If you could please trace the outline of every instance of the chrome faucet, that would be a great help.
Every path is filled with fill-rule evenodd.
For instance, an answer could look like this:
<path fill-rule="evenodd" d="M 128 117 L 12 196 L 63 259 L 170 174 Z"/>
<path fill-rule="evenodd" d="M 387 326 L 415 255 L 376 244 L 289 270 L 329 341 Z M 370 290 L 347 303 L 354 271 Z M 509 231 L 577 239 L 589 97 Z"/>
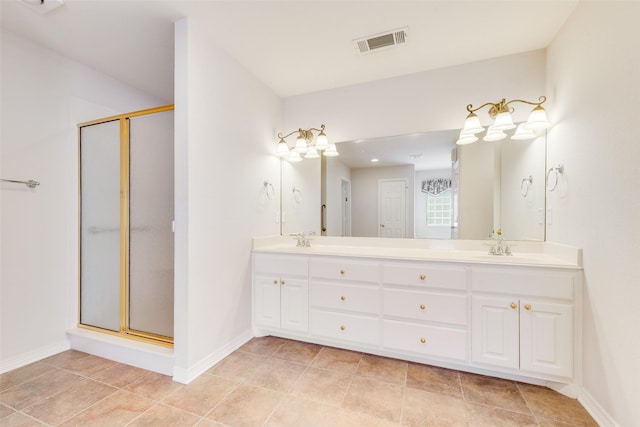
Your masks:
<path fill-rule="evenodd" d="M 492 241 L 489 251 L 489 255 L 506 255 L 508 256 L 513 255 L 509 246 L 504 240 L 501 229 L 496 230 L 498 231 L 493 232 L 489 237 Z"/>
<path fill-rule="evenodd" d="M 298 232 L 300 233 L 293 233 L 289 235 L 292 236 L 296 238 L 297 240 L 296 247 L 310 247 L 311 236 L 315 235 L 315 233 L 309 233 L 308 237 L 304 232 L 303 232 Z"/>

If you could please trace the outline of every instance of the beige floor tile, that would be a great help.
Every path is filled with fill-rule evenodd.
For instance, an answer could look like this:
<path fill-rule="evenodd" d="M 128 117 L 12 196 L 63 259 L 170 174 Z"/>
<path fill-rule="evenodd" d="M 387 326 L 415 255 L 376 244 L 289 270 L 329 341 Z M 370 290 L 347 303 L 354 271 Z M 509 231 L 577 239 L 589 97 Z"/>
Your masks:
<path fill-rule="evenodd" d="M 421 364 L 415 363 L 409 363 L 408 365 L 406 386 L 415 389 L 449 395 L 455 397 L 462 398 L 462 393 L 458 371 Z"/>
<path fill-rule="evenodd" d="M 576 425 L 575 424 L 571 424 L 556 420 L 552 419 L 543 418 L 537 417 L 538 425 L 540 427 L 576 427 Z"/>
<path fill-rule="evenodd" d="M 495 407 L 474 404 L 466 402 L 466 406 L 470 427 L 535 427 L 538 425 L 534 416 L 506 410 Z"/>
<path fill-rule="evenodd" d="M 60 366 L 62 368 L 83 376 L 91 377 L 105 370 L 117 365 L 117 362 L 116 362 L 93 355 L 87 355 L 86 357 L 71 361 Z"/>
<path fill-rule="evenodd" d="M 522 393 L 531 410 L 537 417 L 560 421 L 579 426 L 597 426 L 597 424 L 589 414 L 576 399 L 569 398 L 545 387 L 519 383 L 518 386 Z"/>
<path fill-rule="evenodd" d="M 206 417 L 210 419 L 234 427 L 258 427 L 263 425 L 266 420 L 276 407 L 285 394 L 279 392 L 249 385 L 241 384 L 223 401 L 214 408 Z"/>
<path fill-rule="evenodd" d="M 79 360 L 88 356 L 89 354 L 75 350 L 68 350 L 49 357 L 42 360 L 42 362 L 58 367 L 63 367 L 68 365 L 74 361 Z"/>
<path fill-rule="evenodd" d="M 149 372 L 139 379 L 123 387 L 125 389 L 139 395 L 153 400 L 160 401 L 172 393 L 183 387 L 183 385 L 173 381 L 171 377 L 153 372 Z"/>
<path fill-rule="evenodd" d="M 4 391 L 0 395 L 0 402 L 19 410 L 40 401 L 50 397 L 67 387 L 84 380 L 84 378 L 66 371 L 57 369 L 52 371 Z"/>
<path fill-rule="evenodd" d="M 414 427 L 425 426 L 467 426 L 468 421 L 464 402 L 461 398 L 424 391 L 407 388 L 405 392 L 404 400 L 402 410 L 402 425 Z"/>
<path fill-rule="evenodd" d="M 15 412 L 14 410 L 7 406 L 3 404 L 0 404 L 0 419 L 2 419 Z"/>
<path fill-rule="evenodd" d="M 348 373 L 355 373 L 362 358 L 362 353 L 330 347 L 323 347 L 311 365 L 316 368 L 324 369 Z"/>
<path fill-rule="evenodd" d="M 460 372 L 460 376 L 464 399 L 467 401 L 496 407 L 526 414 L 532 414 L 515 382 L 507 380 L 480 375 Z"/>
<path fill-rule="evenodd" d="M 396 423 L 400 421 L 404 388 L 400 385 L 354 376 L 343 402 L 343 407 L 354 411 L 364 413 Z"/>
<path fill-rule="evenodd" d="M 267 336 L 265 337 L 257 337 L 252 339 L 241 347 L 239 350 L 242 351 L 266 356 L 270 356 L 284 344 L 287 340 L 277 337 Z"/>
<path fill-rule="evenodd" d="M 23 409 L 22 411 L 31 416 L 50 424 L 56 425 L 86 409 L 97 402 L 114 393 L 117 389 L 89 379 L 84 380 L 62 390 L 57 394 Z"/>
<path fill-rule="evenodd" d="M 37 377 L 56 368 L 41 362 L 36 362 L 0 375 L 0 391 L 3 391 L 14 386 Z"/>
<path fill-rule="evenodd" d="M 280 348 L 273 353 L 272 357 L 285 360 L 304 365 L 310 365 L 318 354 L 321 348 L 319 345 L 289 340 L 284 343 Z"/>
<path fill-rule="evenodd" d="M 92 375 L 93 379 L 100 381 L 115 387 L 122 388 L 127 385 L 132 383 L 146 375 L 149 371 L 129 365 L 117 363 L 116 365 Z"/>
<path fill-rule="evenodd" d="M 63 423 L 62 427 L 76 427 L 94 426 L 98 427 L 123 426 L 137 417 L 157 403 L 150 400 L 123 390 L 119 390 L 106 398 L 90 407 L 84 411 Z"/>
<path fill-rule="evenodd" d="M 340 406 L 351 382 L 353 375 L 344 373 L 313 368 L 308 368 L 302 375 L 290 391 L 291 395 L 336 406 Z"/>
<path fill-rule="evenodd" d="M 281 392 L 288 392 L 305 370 L 305 366 L 296 364 L 278 359 L 270 358 L 257 368 L 253 376 L 247 382 L 252 385 L 262 387 Z"/>
<path fill-rule="evenodd" d="M 200 419 L 200 418 L 193 414 L 188 413 L 179 409 L 161 404 L 157 404 L 126 426 L 128 427 L 187 427 L 195 425 Z"/>
<path fill-rule="evenodd" d="M 404 385 L 406 380 L 408 364 L 406 361 L 367 354 L 364 354 L 357 370 L 356 375 L 370 378 L 395 384 Z"/>
<path fill-rule="evenodd" d="M 258 367 L 267 360 L 267 356 L 265 356 L 243 352 L 234 352 L 226 358 L 209 370 L 208 372 L 212 374 L 243 382 L 248 380 L 255 372 Z"/>
<path fill-rule="evenodd" d="M 227 425 L 219 423 L 209 419 L 203 418 L 195 424 L 195 427 L 228 427 Z"/>
<path fill-rule="evenodd" d="M 239 383 L 235 381 L 205 373 L 192 382 L 173 393 L 163 400 L 163 403 L 197 415 L 201 417 L 205 415 L 235 389 Z"/>
<path fill-rule="evenodd" d="M 16 412 L 6 418 L 2 419 L 2 427 L 39 427 L 47 425 L 40 422 L 26 415 Z"/>
<path fill-rule="evenodd" d="M 267 427 L 362 427 L 397 427 L 399 424 L 388 421 L 365 414 L 359 413 L 343 408 L 337 408 L 332 406 L 309 401 L 305 399 L 287 396 L 273 414 L 265 425 Z"/>

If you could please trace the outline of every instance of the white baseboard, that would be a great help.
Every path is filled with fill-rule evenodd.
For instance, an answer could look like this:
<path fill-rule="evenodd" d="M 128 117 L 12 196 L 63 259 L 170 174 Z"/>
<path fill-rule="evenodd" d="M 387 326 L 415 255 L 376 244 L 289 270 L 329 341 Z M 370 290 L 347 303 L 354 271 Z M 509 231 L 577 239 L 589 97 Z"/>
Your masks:
<path fill-rule="evenodd" d="M 77 328 L 67 331 L 71 348 L 111 360 L 170 376 L 174 374 L 174 356 L 173 349 L 161 346 L 84 329 Z"/>
<path fill-rule="evenodd" d="M 67 350 L 70 349 L 70 345 L 69 341 L 65 340 L 60 342 L 38 348 L 16 356 L 0 361 L 0 374 L 19 368 L 38 361 L 48 357 Z"/>
<path fill-rule="evenodd" d="M 202 359 L 197 363 L 192 366 L 187 368 L 179 367 L 174 367 L 174 373 L 173 380 L 185 384 L 189 383 L 218 363 L 230 354 L 247 342 L 253 337 L 253 333 L 249 330 L 217 350 Z"/>
<path fill-rule="evenodd" d="M 579 397 L 578 396 L 578 400 L 587 411 L 601 427 L 621 427 L 616 422 L 610 415 L 599 403 L 596 399 L 595 399 L 583 388 Z"/>

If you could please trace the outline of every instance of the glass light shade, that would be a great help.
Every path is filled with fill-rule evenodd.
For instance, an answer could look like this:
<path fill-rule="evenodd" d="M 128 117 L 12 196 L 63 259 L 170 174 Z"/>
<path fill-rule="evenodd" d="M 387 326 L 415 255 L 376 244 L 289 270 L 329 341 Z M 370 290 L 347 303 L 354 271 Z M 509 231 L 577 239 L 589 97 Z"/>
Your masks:
<path fill-rule="evenodd" d="M 525 127 L 530 130 L 535 131 L 546 129 L 550 123 L 548 122 L 545 109 L 538 104 L 531 112 Z"/>
<path fill-rule="evenodd" d="M 324 152 L 323 155 L 329 157 L 338 156 L 339 154 L 337 151 L 335 143 L 330 143 L 327 148 Z"/>
<path fill-rule="evenodd" d="M 483 140 L 488 142 L 499 141 L 506 138 L 508 135 L 501 130 L 495 128 L 495 126 L 490 126 Z"/>
<path fill-rule="evenodd" d="M 277 145 L 276 155 L 279 157 L 285 157 L 289 155 L 289 150 L 288 146 L 285 141 L 282 138 L 279 143 Z"/>
<path fill-rule="evenodd" d="M 533 131 L 528 129 L 525 127 L 526 123 L 522 123 L 518 125 L 518 126 L 515 133 L 514 134 L 511 138 L 511 139 L 516 140 L 523 140 L 532 139 L 536 137 L 536 135 Z"/>
<path fill-rule="evenodd" d="M 484 128 L 480 124 L 479 117 L 474 113 L 470 113 L 465 120 L 464 126 L 461 133 L 468 134 L 475 134 L 484 131 Z"/>
<path fill-rule="evenodd" d="M 466 134 L 462 132 L 461 131 L 459 139 L 456 142 L 457 145 L 465 145 L 473 143 L 477 141 L 478 141 L 478 139 L 474 134 L 470 133 Z"/>
<path fill-rule="evenodd" d="M 316 150 L 321 151 L 327 149 L 329 145 L 327 136 L 322 132 L 317 136 L 316 140 L 315 145 Z"/>
<path fill-rule="evenodd" d="M 293 149 L 295 151 L 301 154 L 304 154 L 308 150 L 306 138 L 300 136 L 296 139 L 296 143 Z"/>
<path fill-rule="evenodd" d="M 320 156 L 316 148 L 317 147 L 311 146 L 307 151 L 304 157 L 304 158 L 309 159 L 317 158 L 320 157 Z"/>
<path fill-rule="evenodd" d="M 503 130 L 508 130 L 516 128 L 516 126 L 513 122 L 512 117 L 510 112 L 506 111 L 498 114 L 495 119 L 494 125 L 492 126 L 494 130 L 505 131 Z"/>
<path fill-rule="evenodd" d="M 287 158 L 288 161 L 292 163 L 301 162 L 302 160 L 302 158 L 298 152 L 292 150 Z"/>

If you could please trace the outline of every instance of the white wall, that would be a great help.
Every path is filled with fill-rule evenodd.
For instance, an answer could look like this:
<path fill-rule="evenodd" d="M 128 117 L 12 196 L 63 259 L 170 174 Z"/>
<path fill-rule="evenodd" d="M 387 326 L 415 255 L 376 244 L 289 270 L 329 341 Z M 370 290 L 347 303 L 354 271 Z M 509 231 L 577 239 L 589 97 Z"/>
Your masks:
<path fill-rule="evenodd" d="M 497 102 L 502 98 L 536 100 L 545 92 L 545 50 L 537 50 L 498 58 L 357 85 L 286 98 L 283 102 L 284 129 L 325 125 L 328 138 L 334 142 L 461 128 L 467 114 L 466 107 L 470 103 L 478 106 L 488 101 Z M 531 109 L 519 107 L 514 114 L 514 121 L 525 121 Z M 487 112 L 479 114 L 484 125 L 490 122 Z"/>
<path fill-rule="evenodd" d="M 640 2 L 581 2 L 548 49 L 548 95 L 554 104 L 548 108 L 553 125 L 548 134 L 548 165 L 565 164 L 565 173 L 556 190 L 548 195 L 548 204 L 553 210 L 553 222 L 547 229 L 548 240 L 583 247 L 585 295 L 583 360 L 584 364 L 584 401 L 594 403 L 611 416 L 612 420 L 601 420 L 602 425 L 640 426 L 640 311 L 636 306 L 640 298 L 640 172 L 640 145 L 636 126 L 640 121 Z"/>
<path fill-rule="evenodd" d="M 178 21 L 176 26 L 176 283 L 175 313 L 176 317 L 175 352 L 176 362 L 174 378 L 187 383 L 251 336 L 251 277 L 250 273 L 251 239 L 254 235 L 279 234 L 279 226 L 274 220 L 279 194 L 268 203 L 263 196 L 263 184 L 265 180 L 275 183 L 279 181 L 279 159 L 274 156 L 276 129 L 280 129 L 281 100 L 223 51 L 207 42 L 208 23 L 195 17 Z"/>
<path fill-rule="evenodd" d="M 163 105 L 161 101 L 136 90 L 94 70 L 27 41 L 3 30 L 1 36 L 2 73 L 1 80 L 1 177 L 7 179 L 33 179 L 40 182 L 40 186 L 32 190 L 17 184 L 0 184 L 1 239 L 0 330 L 0 370 L 5 371 L 68 348 L 65 331 L 77 324 L 78 256 L 78 184 L 77 123 L 117 114 Z"/>
<path fill-rule="evenodd" d="M 413 236 L 414 178 L 414 165 L 405 165 L 392 167 L 358 168 L 351 169 L 352 191 L 352 235 L 358 237 L 378 237 L 379 226 L 378 211 L 379 187 L 379 180 L 386 179 L 405 179 L 407 183 L 406 200 L 406 237 Z"/>

